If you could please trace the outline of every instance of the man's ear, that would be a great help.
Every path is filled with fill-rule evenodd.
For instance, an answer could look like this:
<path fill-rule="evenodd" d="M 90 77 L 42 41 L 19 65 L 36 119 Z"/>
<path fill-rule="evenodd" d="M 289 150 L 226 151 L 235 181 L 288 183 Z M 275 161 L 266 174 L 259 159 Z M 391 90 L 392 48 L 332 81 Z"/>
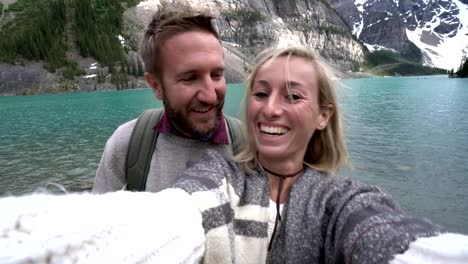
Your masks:
<path fill-rule="evenodd" d="M 318 122 L 317 129 L 319 130 L 323 130 L 327 125 L 329 120 L 334 113 L 334 109 L 333 105 L 329 105 L 325 108 L 323 108 L 319 111 L 321 111 Z"/>
<path fill-rule="evenodd" d="M 147 72 L 145 72 L 144 77 L 146 81 L 151 87 L 157 99 L 162 100 L 163 98 L 163 90 L 161 85 L 157 78 L 154 74 Z"/>

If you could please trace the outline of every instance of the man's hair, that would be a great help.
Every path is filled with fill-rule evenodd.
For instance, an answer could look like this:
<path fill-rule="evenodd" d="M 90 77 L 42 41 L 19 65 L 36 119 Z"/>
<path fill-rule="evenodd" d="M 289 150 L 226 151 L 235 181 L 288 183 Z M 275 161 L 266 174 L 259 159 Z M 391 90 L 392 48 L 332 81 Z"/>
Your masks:
<path fill-rule="evenodd" d="M 145 65 L 146 72 L 156 74 L 159 79 L 162 72 L 162 48 L 167 39 L 177 34 L 187 32 L 197 31 L 210 33 L 219 40 L 219 36 L 212 22 L 214 18 L 209 14 L 204 12 L 193 10 L 191 7 L 184 5 L 171 6 L 167 5 L 161 5 L 154 15 L 145 32 L 140 48 L 141 57 Z"/>
<path fill-rule="evenodd" d="M 249 131 L 249 125 L 247 118 L 249 100 L 252 94 L 252 90 L 258 70 L 266 63 L 279 57 L 297 57 L 305 59 L 315 70 L 317 74 L 319 89 L 319 105 L 321 109 L 332 106 L 333 113 L 324 129 L 315 131 L 308 144 L 304 159 L 304 163 L 317 170 L 329 173 L 336 173 L 341 166 L 347 163 L 347 150 L 342 127 L 341 118 L 334 89 L 334 83 L 332 79 L 332 71 L 325 62 L 319 55 L 304 47 L 292 46 L 293 47 L 267 49 L 257 56 L 255 65 L 247 79 L 246 93 L 242 103 L 244 112 L 245 124 L 243 133 L 246 140 L 239 154 L 235 157 L 237 161 L 241 163 L 243 169 L 247 172 L 252 172 L 258 167 L 257 152 L 254 138 Z"/>

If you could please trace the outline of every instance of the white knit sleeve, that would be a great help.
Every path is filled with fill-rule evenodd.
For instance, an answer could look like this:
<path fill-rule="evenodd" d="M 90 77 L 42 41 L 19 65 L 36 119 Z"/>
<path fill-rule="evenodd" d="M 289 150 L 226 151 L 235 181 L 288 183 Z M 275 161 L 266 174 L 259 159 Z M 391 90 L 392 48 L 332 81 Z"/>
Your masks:
<path fill-rule="evenodd" d="M 158 193 L 121 191 L 99 195 L 86 193 L 61 195 L 37 194 L 19 197 L 0 198 L 0 263 L 164 263 L 198 263 L 203 256 L 205 238 L 201 213 L 194 205 L 189 194 L 180 189 L 167 189 Z"/>
<path fill-rule="evenodd" d="M 445 233 L 434 237 L 420 238 L 411 243 L 408 249 L 404 253 L 396 255 L 394 259 L 389 264 L 407 264 L 411 263 L 426 264 L 468 264 L 468 236 L 460 234 L 450 233 Z"/>

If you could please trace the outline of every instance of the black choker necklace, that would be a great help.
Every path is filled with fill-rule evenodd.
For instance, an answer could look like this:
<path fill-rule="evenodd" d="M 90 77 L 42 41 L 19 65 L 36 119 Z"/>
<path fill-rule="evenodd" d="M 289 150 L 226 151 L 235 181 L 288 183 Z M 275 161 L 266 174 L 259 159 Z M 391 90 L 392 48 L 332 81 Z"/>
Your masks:
<path fill-rule="evenodd" d="M 279 177 L 283 179 L 293 177 L 297 175 L 302 172 L 303 172 L 304 168 L 302 168 L 299 170 L 291 174 L 287 174 L 285 175 L 274 172 L 262 166 L 262 169 L 267 172 L 275 176 Z"/>
<path fill-rule="evenodd" d="M 304 171 L 304 167 L 301 168 L 301 169 L 294 173 L 285 175 L 276 173 L 270 170 L 269 170 L 262 166 L 260 166 L 264 171 L 275 176 L 280 178 L 279 181 L 277 194 L 276 201 L 276 214 L 275 223 L 272 236 L 268 247 L 268 251 L 270 251 L 272 246 L 272 243 L 274 239 L 277 228 L 277 224 L 281 221 L 280 208 L 280 196 L 282 189 L 284 179 L 296 176 Z"/>

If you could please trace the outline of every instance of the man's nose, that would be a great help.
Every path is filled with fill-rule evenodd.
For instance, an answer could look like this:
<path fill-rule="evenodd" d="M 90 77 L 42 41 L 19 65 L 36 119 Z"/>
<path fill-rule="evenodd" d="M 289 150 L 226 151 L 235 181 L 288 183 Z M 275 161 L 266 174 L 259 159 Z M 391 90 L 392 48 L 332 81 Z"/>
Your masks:
<path fill-rule="evenodd" d="M 210 77 L 207 77 L 202 81 L 199 93 L 198 94 L 197 99 L 201 102 L 203 102 L 209 104 L 216 104 L 218 101 L 216 87 L 217 83 Z"/>

